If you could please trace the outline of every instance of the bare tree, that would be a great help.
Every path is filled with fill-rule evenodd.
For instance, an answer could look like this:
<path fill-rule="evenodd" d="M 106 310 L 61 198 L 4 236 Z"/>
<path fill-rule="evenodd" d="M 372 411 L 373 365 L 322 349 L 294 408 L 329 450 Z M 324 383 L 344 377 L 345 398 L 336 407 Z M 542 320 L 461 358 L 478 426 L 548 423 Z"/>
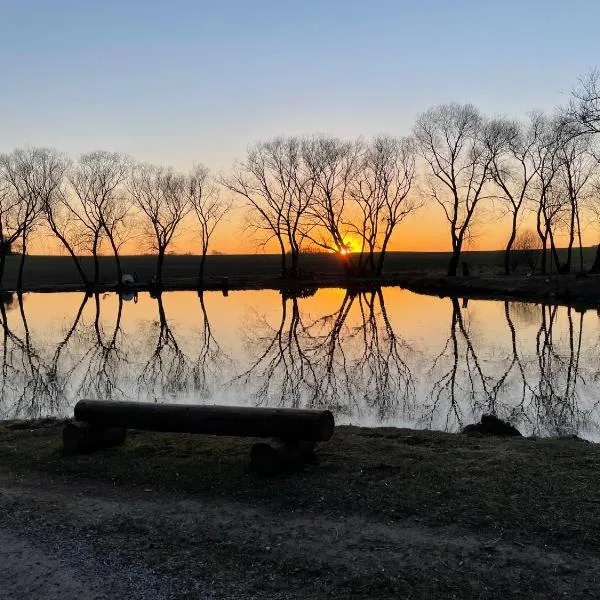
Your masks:
<path fill-rule="evenodd" d="M 197 218 L 200 228 L 201 256 L 199 271 L 199 284 L 203 282 L 205 262 L 211 238 L 216 228 L 230 210 L 232 206 L 231 201 L 223 201 L 220 197 L 219 190 L 210 176 L 208 169 L 200 165 L 196 165 L 188 176 L 187 187 L 189 202 Z"/>
<path fill-rule="evenodd" d="M 579 127 L 579 133 L 600 133 L 600 70 L 594 69 L 584 77 L 580 79 L 578 87 L 573 90 L 571 100 L 567 109 L 566 114 L 567 119 L 574 125 Z"/>
<path fill-rule="evenodd" d="M 314 186 L 313 199 L 307 212 L 310 219 L 306 235 L 315 244 L 323 249 L 342 254 L 347 259 L 345 263 L 347 269 L 351 269 L 350 256 L 351 248 L 347 240 L 347 235 L 350 229 L 346 221 L 348 207 L 352 199 L 352 187 L 361 166 L 361 159 L 363 155 L 363 145 L 361 141 L 352 142 L 330 137 L 317 137 L 303 141 L 304 164 L 309 177 Z"/>
<path fill-rule="evenodd" d="M 528 193 L 536 214 L 536 228 L 542 244 L 541 261 L 541 274 L 547 274 L 547 254 L 548 244 L 550 244 L 551 257 L 558 266 L 559 260 L 555 242 L 555 234 L 564 204 L 564 199 L 560 187 L 557 183 L 557 174 L 561 165 L 560 158 L 558 154 L 562 138 L 562 124 L 559 119 L 549 119 L 540 114 L 535 118 L 539 120 L 540 134 L 536 143 L 533 148 L 532 159 L 537 176 Z"/>
<path fill-rule="evenodd" d="M 186 194 L 185 177 L 171 169 L 146 164 L 134 166 L 129 181 L 129 187 L 132 196 L 146 218 L 146 234 L 150 241 L 151 247 L 158 252 L 154 283 L 159 287 L 162 283 L 162 276 L 165 254 L 183 220 L 190 211 L 191 207 L 188 194 Z"/>
<path fill-rule="evenodd" d="M 511 218 L 511 228 L 504 255 L 504 270 L 506 275 L 510 275 L 511 267 L 511 251 L 517 237 L 517 227 L 527 196 L 528 192 L 535 180 L 537 173 L 536 163 L 534 159 L 535 148 L 541 134 L 543 123 L 539 116 L 534 114 L 527 127 L 517 122 L 504 119 L 495 119 L 488 128 L 487 142 L 489 146 L 489 152 L 493 156 L 491 172 L 492 177 L 501 192 L 502 198 L 509 207 Z"/>
<path fill-rule="evenodd" d="M 312 199 L 314 184 L 310 176 L 305 173 L 302 167 L 302 144 L 300 139 L 293 138 L 277 138 L 271 141 L 258 144 L 249 149 L 245 160 L 235 166 L 234 173 L 222 182 L 226 187 L 244 198 L 249 209 L 250 226 L 261 236 L 263 245 L 274 239 L 278 245 L 281 256 L 281 272 L 283 277 L 297 275 L 299 257 L 304 233 L 301 227 L 302 221 Z M 286 254 L 289 250 L 291 263 L 289 269 Z"/>
<path fill-rule="evenodd" d="M 519 231 L 514 241 L 512 248 L 512 253 L 510 258 L 512 271 L 516 270 L 520 264 L 524 264 L 533 272 L 537 268 L 539 256 L 541 249 L 541 243 L 538 234 L 530 229 Z"/>
<path fill-rule="evenodd" d="M 350 220 L 346 225 L 360 237 L 361 243 L 358 265 L 361 273 L 368 267 L 373 274 L 380 276 L 383 270 L 388 244 L 397 225 L 407 216 L 420 206 L 419 201 L 410 194 L 415 177 L 415 147 L 413 138 L 394 138 L 386 136 L 379 136 L 374 139 L 364 151 L 359 171 L 351 189 L 353 204 L 357 209 L 360 218 Z M 374 256 L 378 250 L 377 260 Z"/>
<path fill-rule="evenodd" d="M 430 174 L 429 180 L 431 197 L 440 205 L 449 224 L 452 246 L 452 255 L 448 269 L 448 275 L 455 276 L 464 242 L 472 227 L 475 213 L 480 201 L 486 198 L 484 194 L 485 187 L 491 176 L 491 168 L 496 148 L 491 149 L 486 142 L 486 124 L 477 109 L 472 104 L 460 105 L 452 103 L 433 107 L 419 117 L 415 126 L 415 135 L 422 155 L 428 166 Z"/>
<path fill-rule="evenodd" d="M 22 291 L 25 259 L 27 252 L 27 243 L 35 227 L 39 225 L 44 208 L 42 199 L 46 188 L 55 182 L 48 182 L 48 174 L 46 169 L 45 150 L 34 149 L 16 150 L 10 154 L 0 156 L 0 178 L 5 181 L 3 196 L 5 193 L 8 200 L 7 210 L 4 214 L 8 217 L 3 226 L 2 238 L 5 243 L 19 240 L 21 253 L 17 281 L 17 289 Z M 12 231 L 7 236 L 7 231 Z"/>
<path fill-rule="evenodd" d="M 130 203 L 124 185 L 129 169 L 129 160 L 122 155 L 103 151 L 97 151 L 83 155 L 67 175 L 76 200 L 64 202 L 66 207 L 86 232 L 94 262 L 94 284 L 99 284 L 100 268 L 98 255 L 103 237 L 108 239 L 115 258 L 119 284 L 122 279 L 122 270 L 118 250 L 124 237 L 122 234 L 130 208 Z"/>
<path fill-rule="evenodd" d="M 573 247 L 576 235 L 579 243 L 580 268 L 583 272 L 583 260 L 582 237 L 581 214 L 586 202 L 590 198 L 592 178 L 597 171 L 598 163 L 592 152 L 592 139 L 589 134 L 566 138 L 560 145 L 558 151 L 560 166 L 558 173 L 561 186 L 564 191 L 565 205 L 565 213 L 564 225 L 568 233 L 567 259 L 561 267 L 562 272 L 569 273 L 571 269 Z"/>
<path fill-rule="evenodd" d="M 42 148 L 38 148 L 33 151 L 34 161 L 38 175 L 36 179 L 36 192 L 40 201 L 45 219 L 45 224 L 62 244 L 72 259 L 79 275 L 86 288 L 90 286 L 77 253 L 79 246 L 80 231 L 78 227 L 78 223 L 69 207 L 69 198 L 64 185 L 65 177 L 69 164 L 68 159 L 55 150 Z"/>

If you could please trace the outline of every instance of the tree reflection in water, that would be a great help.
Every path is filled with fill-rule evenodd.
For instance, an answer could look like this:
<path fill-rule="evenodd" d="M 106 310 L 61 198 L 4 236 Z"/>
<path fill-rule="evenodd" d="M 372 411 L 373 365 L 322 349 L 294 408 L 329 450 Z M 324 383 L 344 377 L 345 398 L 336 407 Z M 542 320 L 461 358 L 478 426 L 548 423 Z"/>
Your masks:
<path fill-rule="evenodd" d="M 0 401 L 2 408 L 11 406 L 11 418 L 34 418 L 60 412 L 68 397 L 67 389 L 76 366 L 62 368 L 63 355 L 79 323 L 87 298 L 84 296 L 71 327 L 66 330 L 63 339 L 59 342 L 50 359 L 46 358 L 35 346 L 27 319 L 23 294 L 18 294 L 16 301 L 11 296 L 10 303 L 0 302 L 0 315 L 2 330 L 2 379 L 0 383 Z M 7 307 L 14 307 L 16 304 L 21 323 L 9 324 Z M 22 331 L 21 335 L 16 333 L 18 328 Z"/>
<path fill-rule="evenodd" d="M 253 391 L 256 404 L 273 404 L 296 407 L 325 407 L 345 416 L 359 417 L 365 409 L 375 410 L 381 420 L 394 416 L 415 404 L 415 391 L 411 372 L 402 354 L 410 349 L 393 330 L 387 314 L 382 290 L 346 291 L 337 310 L 313 320 L 302 318 L 297 294 L 281 294 L 281 319 L 276 327 L 270 326 L 264 318 L 258 318 L 247 336 L 247 347 L 256 354 L 249 367 L 237 378 Z M 357 310 L 354 318 L 349 321 L 349 316 L 353 308 Z"/>
<path fill-rule="evenodd" d="M 0 298 L 0 411 L 3 416 L 24 418 L 68 414 L 77 399 L 92 398 L 225 402 L 294 407 L 332 408 L 339 420 L 361 424 L 393 424 L 455 430 L 488 412 L 511 420 L 525 432 L 548 436 L 586 432 L 598 439 L 598 400 L 594 387 L 600 376 L 596 359 L 599 340 L 592 336 L 599 325 L 595 314 L 583 315 L 570 308 L 507 302 L 501 303 L 418 298 L 420 317 L 414 315 L 409 293 L 382 289 L 341 291 L 332 308 L 322 309 L 325 292 L 307 289 L 283 292 L 275 305 L 267 304 L 250 319 L 246 311 L 236 319 L 222 319 L 215 328 L 208 311 L 217 297 L 200 292 L 197 298 L 173 295 L 174 307 L 185 307 L 170 324 L 162 295 L 124 311 L 124 298 L 116 296 L 70 297 L 72 312 L 51 338 L 39 313 L 34 315 L 25 296 L 3 294 Z M 225 302 L 244 307 L 244 291 L 226 300 L 218 299 L 217 312 Z M 154 315 L 137 314 L 141 304 Z M 386 292 L 394 301 L 393 311 L 386 304 Z M 241 321 L 245 343 L 238 340 Z M 190 310 L 190 298 L 200 310 Z M 231 340 L 226 349 L 221 345 L 224 338 Z M 169 308 L 170 295 L 163 295 Z"/>
<path fill-rule="evenodd" d="M 83 373 L 77 393 L 77 397 L 113 400 L 125 399 L 127 395 L 122 385 L 123 379 L 120 373 L 127 367 L 128 359 L 127 354 L 122 351 L 122 328 L 123 300 L 122 296 L 118 295 L 118 305 L 114 325 L 106 329 L 103 324 L 100 295 L 96 292 L 94 299 L 95 313 L 93 323 L 88 328 L 88 347 L 83 356 L 81 362 Z"/>
<path fill-rule="evenodd" d="M 428 426 L 443 423 L 442 428 L 452 430 L 465 425 L 467 421 L 486 413 L 495 414 L 516 423 L 523 423 L 529 432 L 541 435 L 564 435 L 595 427 L 592 417 L 598 406 L 598 401 L 593 401 L 584 407 L 578 400 L 578 384 L 585 384 L 580 368 L 583 328 L 583 313 L 579 314 L 576 327 L 571 307 L 560 308 L 566 316 L 566 342 L 556 339 L 554 332 L 558 306 L 530 305 L 525 310 L 522 303 L 504 302 L 504 316 L 510 339 L 509 354 L 506 359 L 480 360 L 478 351 L 457 299 L 453 297 L 450 333 L 441 352 L 435 358 L 428 375 L 441 372 L 435 379 L 430 394 L 430 400 L 423 414 L 423 422 Z M 515 308 L 519 318 L 533 323 L 533 309 L 538 314 L 535 322 L 539 324 L 535 338 L 535 355 L 524 358 L 517 339 L 517 331 L 511 314 Z M 491 344 L 486 338 L 483 350 L 488 352 Z M 489 368 L 484 373 L 484 365 Z"/>

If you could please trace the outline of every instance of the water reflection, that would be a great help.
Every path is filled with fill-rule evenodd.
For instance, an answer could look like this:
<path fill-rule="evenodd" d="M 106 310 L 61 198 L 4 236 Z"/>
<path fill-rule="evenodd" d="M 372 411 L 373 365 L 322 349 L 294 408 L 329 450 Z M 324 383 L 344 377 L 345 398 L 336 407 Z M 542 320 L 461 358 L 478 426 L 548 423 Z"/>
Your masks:
<path fill-rule="evenodd" d="M 374 290 L 322 290 L 233 292 L 225 299 L 218 293 L 174 292 L 152 297 L 143 293 L 136 299 L 114 295 L 34 294 L 3 297 L 0 306 L 2 334 L 0 397 L 0 412 L 3 418 L 68 415 L 79 398 L 131 399 L 331 408 L 339 421 L 370 425 L 399 425 L 455 430 L 489 412 L 514 421 L 524 432 L 545 435 L 576 433 L 592 439 L 600 439 L 598 405 L 595 389 L 600 373 L 597 361 L 599 321 L 595 312 L 578 313 L 568 308 L 505 302 L 468 301 L 421 296 L 394 288 Z"/>

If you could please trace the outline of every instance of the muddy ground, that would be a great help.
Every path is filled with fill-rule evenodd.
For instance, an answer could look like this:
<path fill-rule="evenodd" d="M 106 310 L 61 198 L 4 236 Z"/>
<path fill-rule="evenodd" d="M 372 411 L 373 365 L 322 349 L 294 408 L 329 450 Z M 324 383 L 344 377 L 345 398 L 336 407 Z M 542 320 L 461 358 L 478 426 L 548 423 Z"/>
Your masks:
<path fill-rule="evenodd" d="M 407 430 L 339 427 L 331 441 L 320 446 L 315 460 L 299 469 L 268 478 L 250 471 L 248 457 L 251 440 L 131 432 L 124 446 L 84 456 L 66 456 L 61 450 L 61 424 L 48 421 L 32 423 L 3 423 L 0 432 L 0 598 L 210 598 L 218 599 L 423 598 L 496 599 L 519 598 L 599 598 L 600 594 L 600 447 L 575 438 L 548 440 L 486 438 Z"/>

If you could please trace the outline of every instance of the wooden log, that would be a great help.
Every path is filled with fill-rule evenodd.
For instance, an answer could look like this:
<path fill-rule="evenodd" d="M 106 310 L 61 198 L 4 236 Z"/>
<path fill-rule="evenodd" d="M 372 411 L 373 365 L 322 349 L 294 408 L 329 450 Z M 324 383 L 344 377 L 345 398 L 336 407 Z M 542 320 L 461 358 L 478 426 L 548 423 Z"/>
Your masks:
<path fill-rule="evenodd" d="M 286 468 L 313 458 L 316 442 L 312 441 L 285 441 L 278 439 L 271 439 L 255 443 L 251 449 L 251 464 L 254 469 L 262 474 L 268 475 L 276 473 Z"/>
<path fill-rule="evenodd" d="M 66 451 L 70 453 L 90 453 L 96 450 L 110 447 L 122 444 L 125 440 L 126 436 L 126 429 L 113 427 L 109 428 L 98 427 L 86 422 L 76 421 L 66 424 L 63 430 L 63 445 Z"/>
<path fill-rule="evenodd" d="M 208 406 L 86 400 L 82 400 L 76 404 L 74 411 L 75 419 L 87 422 L 99 427 L 117 427 L 169 432 L 177 432 L 244 437 L 276 438 L 286 440 L 328 441 L 334 432 L 334 417 L 329 410 L 266 408 L 206 405 Z"/>

